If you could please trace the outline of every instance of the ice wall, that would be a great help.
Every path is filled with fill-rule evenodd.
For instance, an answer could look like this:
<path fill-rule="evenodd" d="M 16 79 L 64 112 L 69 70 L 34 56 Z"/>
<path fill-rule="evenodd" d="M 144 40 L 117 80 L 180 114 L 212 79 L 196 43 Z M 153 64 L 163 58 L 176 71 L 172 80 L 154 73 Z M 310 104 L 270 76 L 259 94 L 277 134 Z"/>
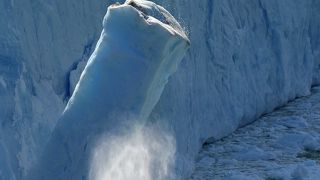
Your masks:
<path fill-rule="evenodd" d="M 180 17 L 189 31 L 192 44 L 189 55 L 182 63 L 177 73 L 169 82 L 160 101 L 154 111 L 154 118 L 161 117 L 170 121 L 175 129 L 177 141 L 177 151 L 184 154 L 177 163 L 185 164 L 180 167 L 181 172 L 192 168 L 189 163 L 203 142 L 207 140 L 211 141 L 223 137 L 237 128 L 252 121 L 262 114 L 271 111 L 275 108 L 284 104 L 290 99 L 308 94 L 312 83 L 313 69 L 319 69 L 316 64 L 319 60 L 315 53 L 320 51 L 317 46 L 319 39 L 317 18 L 319 14 L 317 1 L 287 1 L 283 0 L 239 1 L 220 1 L 209 0 L 205 1 L 179 1 L 171 2 L 173 6 L 168 5 L 168 10 L 175 9 L 175 17 Z M 170 3 L 169 1 L 162 2 L 163 4 Z"/>
<path fill-rule="evenodd" d="M 67 100 L 70 95 L 69 91 L 71 87 L 69 81 L 69 75 L 82 61 L 87 60 L 94 48 L 96 40 L 101 32 L 101 23 L 103 15 L 106 11 L 106 1 L 98 1 L 94 3 L 84 0 L 69 1 L 29 0 L 24 1 L 8 0 L 0 0 L 0 102 L 0 179 L 20 179 L 34 163 L 36 157 L 49 135 L 57 120 L 64 108 Z"/>
<path fill-rule="evenodd" d="M 166 119 L 176 132 L 177 150 L 180 154 L 178 172 L 184 172 L 192 167 L 191 161 L 203 142 L 212 136 L 211 140 L 217 139 L 231 132 L 238 127 L 251 121 L 263 113 L 269 111 L 295 97 L 307 94 L 312 83 L 319 84 L 319 78 L 319 0 L 225 0 L 203 0 L 199 1 L 183 0 L 157 0 L 156 2 L 171 12 L 182 23 L 189 33 L 192 44 L 189 52 L 176 73 L 171 79 L 152 115 L 152 119 Z M 57 1 L 41 0 L 18 1 L 14 0 L 1 0 L 0 5 L 0 90 L 1 105 L 0 112 L 0 179 L 19 179 L 31 165 L 37 152 L 47 138 L 74 87 L 77 77 L 93 49 L 101 29 L 101 21 L 106 11 L 106 6 L 115 2 L 95 0 L 90 1 L 80 0 Z"/>
<path fill-rule="evenodd" d="M 320 16 L 319 10 L 320 8 L 320 1 L 314 0 L 312 2 L 312 7 L 310 11 L 311 17 L 308 32 L 310 40 L 311 47 L 311 51 L 313 56 L 314 61 L 313 76 L 313 85 L 319 85 L 320 83 L 320 30 L 319 32 L 320 26 L 320 20 L 319 22 Z"/>

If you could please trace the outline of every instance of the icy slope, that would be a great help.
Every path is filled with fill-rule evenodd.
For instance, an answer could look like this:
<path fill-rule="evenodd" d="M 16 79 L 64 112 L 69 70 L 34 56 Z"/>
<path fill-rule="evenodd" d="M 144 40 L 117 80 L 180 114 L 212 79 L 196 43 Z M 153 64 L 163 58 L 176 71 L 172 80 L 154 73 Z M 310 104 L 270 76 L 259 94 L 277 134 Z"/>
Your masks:
<path fill-rule="evenodd" d="M 204 141 L 209 138 L 217 139 L 233 131 L 238 127 L 253 120 L 264 112 L 268 112 L 296 96 L 307 94 L 313 78 L 313 83 L 319 83 L 319 22 L 320 4 L 318 0 L 307 0 L 303 1 L 293 0 L 228 0 L 224 1 L 214 0 L 193 1 L 189 0 L 156 0 L 157 3 L 162 5 L 180 20 L 189 33 L 192 45 L 176 74 L 170 80 L 152 115 L 152 119 L 165 119 L 174 129 L 179 155 L 176 164 L 180 165 L 178 173 L 188 172 L 192 166 L 191 162 Z M 0 3 L 0 81 L 0 97 L 1 101 L 0 116 L 0 179 L 18 179 L 29 169 L 54 126 L 70 95 L 80 73 L 93 49 L 101 30 L 101 22 L 107 6 L 115 1 L 87 0 L 50 1 L 46 0 L 27 0 L 23 1 L 3 0 Z"/>
<path fill-rule="evenodd" d="M 116 136 L 123 130 L 124 122 L 129 121 L 132 126 L 139 124 L 143 127 L 153 108 L 158 101 L 168 79 L 172 73 L 176 71 L 177 67 L 189 46 L 189 41 L 180 26 L 170 14 L 161 7 L 147 1 L 138 2 L 129 1 L 122 5 L 113 5 L 109 7 L 103 22 L 103 30 L 95 50 L 91 56 L 84 70 L 72 96 L 49 141 L 37 165 L 30 173 L 28 179 L 32 180 L 53 179 L 88 179 L 91 155 L 94 151 L 97 142 L 106 132 L 108 136 Z M 111 179 L 122 179 L 112 174 Z M 140 171 L 139 165 L 135 165 L 136 171 Z M 119 173 L 120 177 L 128 168 Z"/>

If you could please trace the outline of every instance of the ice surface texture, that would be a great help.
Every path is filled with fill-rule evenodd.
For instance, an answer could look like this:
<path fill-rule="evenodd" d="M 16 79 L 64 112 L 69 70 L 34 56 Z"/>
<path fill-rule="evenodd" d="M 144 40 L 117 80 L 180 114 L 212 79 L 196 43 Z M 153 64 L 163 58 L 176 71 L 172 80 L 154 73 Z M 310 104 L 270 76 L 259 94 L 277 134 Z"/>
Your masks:
<path fill-rule="evenodd" d="M 320 136 L 319 132 L 320 126 L 320 87 L 312 88 L 312 95 L 306 97 L 300 98 L 273 112 L 265 115 L 253 123 L 243 128 L 237 130 L 230 135 L 212 144 L 205 145 L 198 157 L 195 170 L 190 179 L 220 179 L 229 180 L 233 179 L 238 180 L 254 180 L 277 179 L 290 180 L 294 179 L 305 180 L 311 180 L 318 179 L 320 175 Z"/>
<path fill-rule="evenodd" d="M 36 167 L 32 169 L 27 179 L 33 180 L 52 179 L 88 179 L 88 174 L 91 155 L 98 139 L 105 133 L 111 136 L 116 136 L 128 120 L 135 126 L 135 121 L 143 126 L 155 105 L 158 101 L 168 79 L 176 70 L 190 43 L 180 26 L 167 11 L 153 3 L 145 1 L 136 1 L 129 1 L 122 5 L 116 4 L 109 7 L 103 22 L 103 30 L 95 50 L 91 56 L 81 76 L 76 88 L 54 130 Z M 148 11 L 158 13 L 155 17 L 150 16 Z M 163 23 L 155 18 L 162 15 Z"/>
<path fill-rule="evenodd" d="M 307 94 L 312 83 L 319 83 L 319 70 L 320 4 L 318 0 L 307 0 L 303 1 L 293 0 L 228 0 L 224 1 L 212 0 L 155 0 L 174 15 L 187 28 L 192 45 L 176 74 L 169 81 L 158 103 L 152 113 L 152 120 L 161 119 L 166 120 L 174 129 L 178 152 L 177 173 L 184 174 L 190 171 L 195 156 L 204 141 L 218 139 L 230 133 L 240 126 L 254 120 L 263 113 L 268 112 L 296 97 Z M 1 101 L 0 116 L 0 179 L 19 179 L 32 165 L 48 137 L 70 96 L 78 77 L 92 51 L 101 31 L 101 22 L 106 10 L 106 5 L 111 5 L 115 0 L 72 0 L 64 1 L 32 0 L 20 1 L 2 0 L 0 4 L 0 97 Z"/>

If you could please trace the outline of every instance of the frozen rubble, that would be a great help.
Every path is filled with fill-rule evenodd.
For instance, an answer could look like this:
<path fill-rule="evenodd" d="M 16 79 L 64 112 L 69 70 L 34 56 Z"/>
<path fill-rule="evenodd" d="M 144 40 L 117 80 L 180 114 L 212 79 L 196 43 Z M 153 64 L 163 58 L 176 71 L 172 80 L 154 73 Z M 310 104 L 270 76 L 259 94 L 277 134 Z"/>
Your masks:
<path fill-rule="evenodd" d="M 312 180 L 319 179 L 320 175 L 320 87 L 317 87 L 312 90 L 312 94 L 307 97 L 297 99 L 271 113 L 266 114 L 253 123 L 237 130 L 229 136 L 210 144 L 206 144 L 198 155 L 195 170 L 190 179 L 203 179 L 248 180 L 275 180 Z"/>

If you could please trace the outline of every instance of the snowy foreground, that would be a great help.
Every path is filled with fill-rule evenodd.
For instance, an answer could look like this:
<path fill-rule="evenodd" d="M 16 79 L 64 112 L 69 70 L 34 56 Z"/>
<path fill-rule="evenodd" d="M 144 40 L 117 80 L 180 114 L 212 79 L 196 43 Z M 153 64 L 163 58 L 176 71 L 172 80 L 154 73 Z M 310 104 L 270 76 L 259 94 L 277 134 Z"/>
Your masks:
<path fill-rule="evenodd" d="M 254 123 L 239 129 L 229 136 L 211 144 L 205 145 L 198 157 L 195 171 L 190 179 L 222 179 L 245 180 L 252 179 L 256 180 L 261 179 L 297 179 L 295 180 L 310 179 L 315 180 L 320 178 L 320 86 L 313 89 L 311 96 L 298 99 L 279 109 L 271 113 L 267 114 Z"/>

